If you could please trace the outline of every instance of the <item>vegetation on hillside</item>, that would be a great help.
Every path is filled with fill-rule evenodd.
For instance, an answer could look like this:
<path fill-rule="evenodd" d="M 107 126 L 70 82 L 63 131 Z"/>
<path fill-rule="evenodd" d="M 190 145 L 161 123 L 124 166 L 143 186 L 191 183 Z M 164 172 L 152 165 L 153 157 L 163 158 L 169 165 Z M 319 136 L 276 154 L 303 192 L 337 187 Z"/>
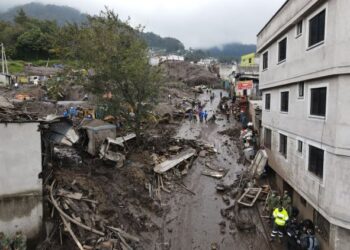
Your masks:
<path fill-rule="evenodd" d="M 65 26 L 68 23 L 72 23 L 81 24 L 87 21 L 87 15 L 82 13 L 78 10 L 67 6 L 47 5 L 36 3 L 31 3 L 23 5 L 17 6 L 0 15 L 0 19 L 3 25 L 7 23 L 9 27 L 13 30 L 17 27 L 15 21 L 19 13 L 24 13 L 31 24 L 35 19 L 37 24 L 46 23 L 57 24 L 58 28 Z M 151 32 L 146 33 L 142 32 L 140 34 L 150 48 L 157 50 L 163 50 L 166 52 L 171 53 L 184 50 L 184 45 L 178 40 L 174 38 L 168 37 L 163 38 L 158 35 Z M 38 29 L 32 31 L 23 38 L 27 41 L 32 40 L 34 42 L 46 42 L 45 37 L 41 37 L 41 27 L 39 27 L 40 31 Z M 33 37 L 39 37 L 40 39 L 33 39 Z M 1 35 L 0 37 L 0 42 L 3 41 Z M 0 25 L 0 34 L 2 29 Z M 40 47 L 40 44 L 36 45 Z"/>
<path fill-rule="evenodd" d="M 163 38 L 151 32 L 143 33 L 142 31 L 141 36 L 146 42 L 150 48 L 157 49 L 162 49 L 166 51 L 171 53 L 172 52 L 183 51 L 185 48 L 181 41 L 178 41 L 180 40 L 174 38 L 168 37 Z"/>
<path fill-rule="evenodd" d="M 24 11 L 28 17 L 30 17 L 41 20 L 48 20 L 57 22 L 57 24 L 61 26 L 68 22 L 82 23 L 87 20 L 87 16 L 76 9 L 66 6 L 59 6 L 50 4 L 46 5 L 39 3 L 34 2 L 26 4 L 17 6 L 12 8 L 5 12 L 0 15 L 0 19 L 4 21 L 13 21 L 15 17 L 20 10 Z"/>
<path fill-rule="evenodd" d="M 57 58 L 57 50 L 55 45 L 59 37 L 57 36 L 59 28 L 55 21 L 41 20 L 28 17 L 24 11 L 20 10 L 15 17 L 13 22 L 0 21 L 0 42 L 5 45 L 7 57 L 10 59 L 33 60 L 53 58 Z"/>

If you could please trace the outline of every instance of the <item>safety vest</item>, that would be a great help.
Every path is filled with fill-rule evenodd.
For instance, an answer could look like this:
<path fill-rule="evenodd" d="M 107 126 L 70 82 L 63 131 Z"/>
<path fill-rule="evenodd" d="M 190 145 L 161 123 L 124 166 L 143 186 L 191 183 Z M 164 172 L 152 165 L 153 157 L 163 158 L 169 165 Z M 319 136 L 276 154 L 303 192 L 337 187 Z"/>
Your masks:
<path fill-rule="evenodd" d="M 277 224 L 279 226 L 285 226 L 287 220 L 289 219 L 287 211 L 283 208 L 280 212 L 278 208 L 276 208 L 273 213 L 273 217 L 275 218 L 275 224 Z"/>

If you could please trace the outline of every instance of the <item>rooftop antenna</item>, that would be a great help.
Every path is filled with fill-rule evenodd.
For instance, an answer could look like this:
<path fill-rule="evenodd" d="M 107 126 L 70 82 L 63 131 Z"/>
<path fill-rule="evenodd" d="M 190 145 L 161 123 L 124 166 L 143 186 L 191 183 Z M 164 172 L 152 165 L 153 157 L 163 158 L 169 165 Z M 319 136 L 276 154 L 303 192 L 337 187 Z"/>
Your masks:
<path fill-rule="evenodd" d="M 2 74 L 7 74 L 7 75 L 9 74 L 8 69 L 7 61 L 5 52 L 5 48 L 2 42 L 1 45 L 1 54 L 2 70 Z"/>

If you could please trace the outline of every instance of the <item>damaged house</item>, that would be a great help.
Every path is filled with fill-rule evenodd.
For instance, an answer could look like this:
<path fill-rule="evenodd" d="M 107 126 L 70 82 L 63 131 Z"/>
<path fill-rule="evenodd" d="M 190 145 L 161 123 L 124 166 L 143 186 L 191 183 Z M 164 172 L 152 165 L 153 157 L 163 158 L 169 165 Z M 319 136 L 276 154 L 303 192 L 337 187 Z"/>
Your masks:
<path fill-rule="evenodd" d="M 100 148 L 102 144 L 107 137 L 112 138 L 116 138 L 116 125 L 111 124 L 103 121 L 95 119 L 96 120 L 88 120 L 82 121 L 82 122 L 79 129 L 80 133 L 82 136 L 82 141 L 81 146 L 82 144 L 84 148 L 90 155 L 94 156 L 98 155 L 99 151 Z"/>

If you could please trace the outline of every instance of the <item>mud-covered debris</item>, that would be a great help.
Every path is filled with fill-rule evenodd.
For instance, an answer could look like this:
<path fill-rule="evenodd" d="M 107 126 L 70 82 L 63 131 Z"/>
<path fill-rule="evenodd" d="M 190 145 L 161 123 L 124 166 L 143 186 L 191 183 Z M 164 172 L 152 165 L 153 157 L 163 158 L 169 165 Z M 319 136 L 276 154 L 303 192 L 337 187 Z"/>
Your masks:
<path fill-rule="evenodd" d="M 202 157 L 206 157 L 208 152 L 206 150 L 202 150 L 201 152 L 200 150 L 199 156 Z"/>
<path fill-rule="evenodd" d="M 241 133 L 241 132 L 240 128 L 236 127 L 232 127 L 234 128 L 225 129 L 227 130 L 219 131 L 218 133 L 223 135 L 227 135 L 231 137 L 237 138 L 238 139 Z"/>
<path fill-rule="evenodd" d="M 175 153 L 179 152 L 182 148 L 182 147 L 176 145 L 174 146 L 170 146 L 168 150 L 170 152 Z"/>
<path fill-rule="evenodd" d="M 191 148 L 192 149 L 185 150 L 180 153 L 177 156 L 163 162 L 157 165 L 154 169 L 155 172 L 159 174 L 164 173 L 170 169 L 171 169 L 179 164 L 184 161 L 194 156 L 196 152 L 195 150 Z"/>
<path fill-rule="evenodd" d="M 227 171 L 220 171 L 208 170 L 204 170 L 200 173 L 202 173 L 202 175 L 213 177 L 219 179 L 223 178 L 227 173 Z"/>

